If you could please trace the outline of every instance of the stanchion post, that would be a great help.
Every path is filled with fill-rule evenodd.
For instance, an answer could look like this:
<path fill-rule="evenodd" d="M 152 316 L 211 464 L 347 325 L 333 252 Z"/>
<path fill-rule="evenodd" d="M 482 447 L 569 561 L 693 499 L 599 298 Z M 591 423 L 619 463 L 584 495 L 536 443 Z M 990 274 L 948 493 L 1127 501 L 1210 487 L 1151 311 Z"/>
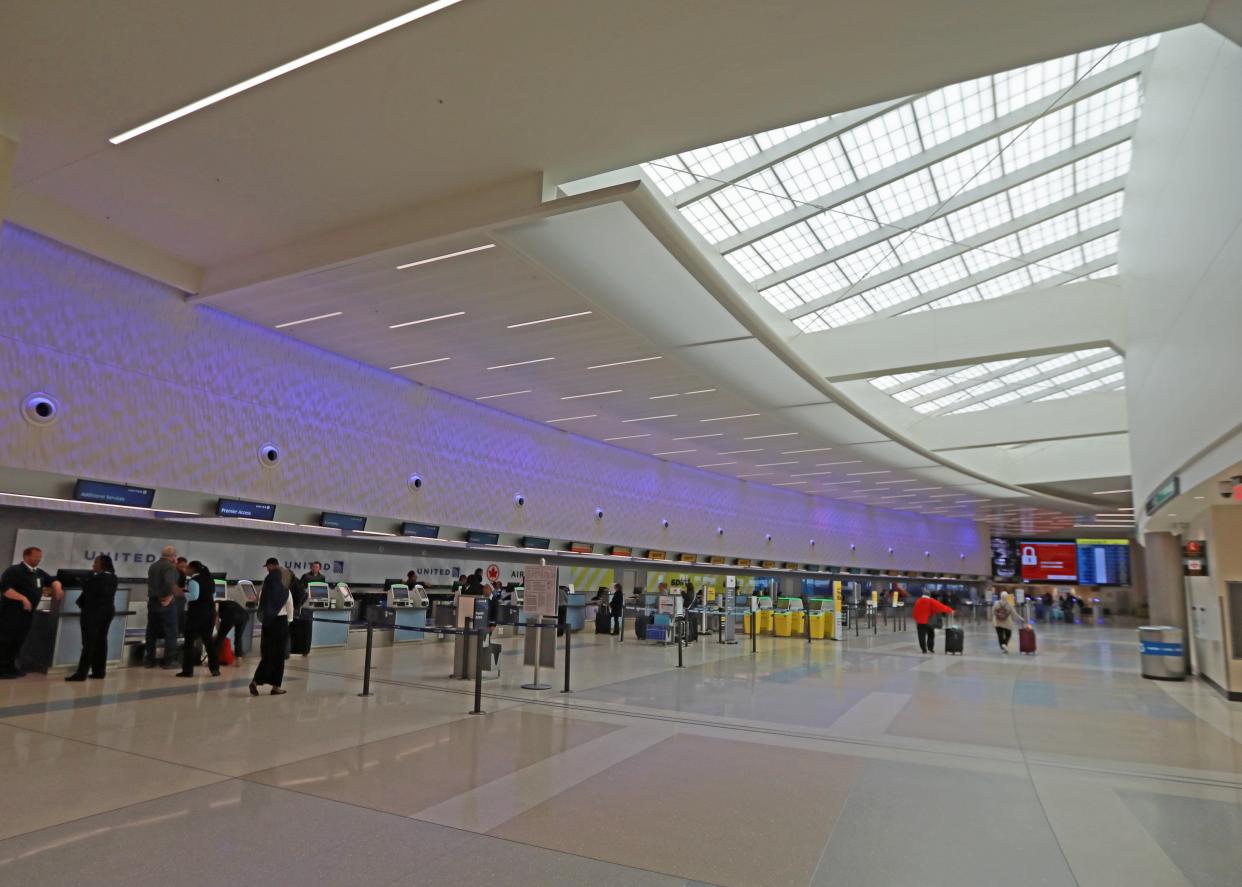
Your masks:
<path fill-rule="evenodd" d="M 686 628 L 685 617 L 682 617 L 682 622 L 676 641 L 678 656 L 678 668 L 683 668 L 683 642 L 686 632 Z"/>
<path fill-rule="evenodd" d="M 561 693 L 571 693 L 570 682 L 571 637 L 572 633 L 570 626 L 566 623 L 565 628 L 565 654 L 564 677 L 564 687 Z"/>
<path fill-rule="evenodd" d="M 751 628 L 752 654 L 757 654 L 758 614 L 758 610 L 751 609 Z"/>
<path fill-rule="evenodd" d="M 474 707 L 470 714 L 483 714 L 481 707 L 482 678 L 484 650 L 484 630 L 476 628 L 476 654 L 474 684 Z"/>
<path fill-rule="evenodd" d="M 367 630 L 364 669 L 364 682 L 363 691 L 358 695 L 361 697 L 368 697 L 372 695 L 370 691 L 370 675 L 372 659 L 373 633 L 373 622 L 369 614 L 368 615 L 366 626 L 366 632 Z"/>

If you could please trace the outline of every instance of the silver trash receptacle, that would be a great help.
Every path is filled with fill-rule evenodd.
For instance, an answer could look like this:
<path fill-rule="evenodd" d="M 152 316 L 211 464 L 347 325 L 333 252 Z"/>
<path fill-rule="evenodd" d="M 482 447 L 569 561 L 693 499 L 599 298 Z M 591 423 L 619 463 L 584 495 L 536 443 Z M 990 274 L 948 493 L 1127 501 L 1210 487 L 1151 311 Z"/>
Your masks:
<path fill-rule="evenodd" d="M 1185 676 L 1183 633 L 1181 629 L 1170 626 L 1143 626 L 1138 628 L 1142 677 L 1161 680 L 1184 680 Z"/>

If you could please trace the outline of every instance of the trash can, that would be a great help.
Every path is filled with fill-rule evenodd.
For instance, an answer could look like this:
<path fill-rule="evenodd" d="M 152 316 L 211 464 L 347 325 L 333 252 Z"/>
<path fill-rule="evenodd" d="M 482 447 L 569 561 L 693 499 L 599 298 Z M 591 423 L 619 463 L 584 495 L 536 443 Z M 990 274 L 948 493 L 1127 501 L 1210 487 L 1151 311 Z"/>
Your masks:
<path fill-rule="evenodd" d="M 1182 629 L 1171 626 L 1143 626 L 1138 628 L 1142 677 L 1151 679 L 1180 681 L 1185 679 L 1185 667 Z"/>

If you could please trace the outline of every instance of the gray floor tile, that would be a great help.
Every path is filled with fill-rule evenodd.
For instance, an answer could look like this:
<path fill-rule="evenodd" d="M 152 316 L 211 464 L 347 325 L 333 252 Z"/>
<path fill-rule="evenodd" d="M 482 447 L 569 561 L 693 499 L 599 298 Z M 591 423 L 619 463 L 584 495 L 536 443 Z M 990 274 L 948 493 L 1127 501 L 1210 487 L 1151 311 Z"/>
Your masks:
<path fill-rule="evenodd" d="M 1117 793 L 1169 858 L 1175 863 L 1189 881 L 1198 887 L 1236 887 L 1242 880 L 1242 801 L 1231 803 L 1126 790 Z"/>

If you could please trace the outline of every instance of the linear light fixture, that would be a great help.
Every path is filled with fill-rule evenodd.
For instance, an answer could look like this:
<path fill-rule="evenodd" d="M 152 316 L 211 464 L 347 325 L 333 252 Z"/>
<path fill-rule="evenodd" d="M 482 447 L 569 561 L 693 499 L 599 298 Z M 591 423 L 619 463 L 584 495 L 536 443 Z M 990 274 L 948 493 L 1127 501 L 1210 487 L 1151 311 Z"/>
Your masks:
<path fill-rule="evenodd" d="M 811 472 L 792 474 L 789 476 L 794 477 L 805 477 L 829 475 L 833 473 L 830 471 L 814 471 L 816 472 Z"/>
<path fill-rule="evenodd" d="M 397 329 L 455 317 L 464 316 L 465 310 L 439 315 L 390 325 L 388 329 Z"/>
<path fill-rule="evenodd" d="M 684 450 L 666 451 L 650 453 L 653 456 L 663 456 L 692 453 L 697 452 L 697 449 L 682 449 Z"/>
<path fill-rule="evenodd" d="M 720 456 L 764 452 L 763 448 L 755 448 L 753 449 L 747 449 L 732 451 L 723 451 L 716 454 Z"/>
<path fill-rule="evenodd" d="M 1104 495 L 1127 494 L 1132 493 L 1132 490 L 1128 489 L 1116 490 L 1098 491 L 1091 493 L 1094 495 Z"/>
<path fill-rule="evenodd" d="M 917 498 L 917 494 L 901 494 L 897 495 L 880 496 L 879 499 L 882 500 L 888 500 L 906 498 Z"/>
<path fill-rule="evenodd" d="M 728 461 L 726 462 L 708 463 L 695 466 L 698 468 L 721 467 L 739 464 L 735 461 Z"/>
<path fill-rule="evenodd" d="M 662 359 L 662 355 L 649 357 L 588 366 L 589 370 L 613 367 L 647 362 Z"/>
<path fill-rule="evenodd" d="M 478 246 L 456 251 L 450 253 L 414 261 L 396 266 L 396 270 L 404 270 L 415 267 L 475 253 L 494 248 L 494 242 Z"/>
<path fill-rule="evenodd" d="M 622 393 L 623 389 L 613 389 L 601 391 L 560 397 L 561 400 L 570 400 L 593 397 L 618 393 Z"/>
<path fill-rule="evenodd" d="M 529 360 L 500 365 L 490 366 L 486 368 L 489 371 L 499 370 L 516 367 L 541 363 L 556 360 L 555 356 Z"/>
<path fill-rule="evenodd" d="M 630 423 L 648 421 L 671 418 L 676 418 L 678 414 L 660 414 L 662 415 L 657 415 L 620 420 L 623 424 Z"/>
<path fill-rule="evenodd" d="M 743 478 L 758 477 L 767 476 L 771 476 L 775 472 L 759 472 L 757 473 L 752 473 L 740 474 L 735 477 L 739 478 L 739 479 Z"/>
<path fill-rule="evenodd" d="M 774 467 L 799 464 L 795 459 L 791 461 L 785 461 L 773 463 L 757 463 L 754 467 Z"/>
<path fill-rule="evenodd" d="M 723 421 L 746 418 L 757 417 L 761 415 L 760 413 L 750 413 L 708 418 L 698 420 L 702 423 L 705 423 Z"/>
<path fill-rule="evenodd" d="M 587 414 L 585 415 L 580 415 L 547 420 L 545 421 L 549 424 L 595 418 L 597 414 Z"/>
<path fill-rule="evenodd" d="M 888 470 L 871 470 L 873 471 L 856 472 L 848 473 L 847 476 L 852 477 L 865 476 L 870 475 L 887 474 L 891 472 Z"/>
<path fill-rule="evenodd" d="M 903 484 L 917 482 L 917 479 L 894 479 L 890 480 L 878 481 L 875 483 L 884 485 Z"/>
<path fill-rule="evenodd" d="M 676 397 L 681 395 L 677 393 L 668 394 L 651 396 L 650 395 L 649 399 L 666 399 Z"/>
<path fill-rule="evenodd" d="M 798 435 L 800 432 L 786 432 L 784 433 L 775 433 L 743 437 L 742 440 L 757 440 L 775 438 L 794 436 Z"/>
<path fill-rule="evenodd" d="M 834 448 L 830 447 L 819 447 L 817 448 L 801 449 L 789 451 L 782 451 L 780 455 L 802 454 L 829 451 Z"/>
<path fill-rule="evenodd" d="M 714 388 L 710 388 L 708 389 L 700 389 L 683 392 L 684 396 L 689 396 L 707 393 L 713 393 L 718 390 Z"/>
<path fill-rule="evenodd" d="M 611 442 L 624 440 L 644 438 L 652 436 L 649 432 L 644 434 L 637 434 L 611 437 L 602 439 L 606 442 Z"/>
<path fill-rule="evenodd" d="M 451 360 L 451 357 L 443 357 L 441 358 L 433 359 L 415 362 L 390 367 L 389 370 L 397 370 L 445 362 Z"/>
<path fill-rule="evenodd" d="M 860 484 L 864 481 L 856 480 L 844 480 L 846 481 L 825 482 L 821 482 L 821 486 L 830 486 L 843 485 Z"/>
<path fill-rule="evenodd" d="M 824 467 L 857 464 L 861 464 L 863 460 L 848 460 L 846 461 L 840 461 L 825 463 L 816 463 L 816 467 Z"/>
<path fill-rule="evenodd" d="M 274 329 L 281 329 L 330 318 L 340 316 L 344 313 L 341 311 L 338 311 L 287 322 L 275 325 Z"/>
<path fill-rule="evenodd" d="M 930 487 L 908 488 L 907 492 L 917 492 L 932 491 L 941 489 L 941 487 L 935 486 Z"/>
<path fill-rule="evenodd" d="M 506 397 L 532 393 L 532 390 L 526 389 L 527 390 L 522 390 L 506 392 L 476 397 L 479 401 L 502 398 Z"/>
<path fill-rule="evenodd" d="M 770 484 L 773 486 L 781 487 L 783 486 L 804 485 L 810 482 L 807 481 L 792 481 L 788 482 L 783 482 Z"/>
<path fill-rule="evenodd" d="M 109 139 L 110 143 L 117 145 L 274 79 L 445 9 L 456 4 L 462 0 L 436 0 L 423 6 L 306 54 L 160 116 Z"/>
<path fill-rule="evenodd" d="M 709 434 L 695 435 L 691 436 L 675 437 L 672 439 L 675 441 L 705 439 L 723 436 L 723 433 L 711 433 Z"/>
<path fill-rule="evenodd" d="M 576 318 L 591 315 L 593 311 L 585 311 L 561 315 L 507 325 L 507 329 L 515 329 L 552 322 Z"/>

